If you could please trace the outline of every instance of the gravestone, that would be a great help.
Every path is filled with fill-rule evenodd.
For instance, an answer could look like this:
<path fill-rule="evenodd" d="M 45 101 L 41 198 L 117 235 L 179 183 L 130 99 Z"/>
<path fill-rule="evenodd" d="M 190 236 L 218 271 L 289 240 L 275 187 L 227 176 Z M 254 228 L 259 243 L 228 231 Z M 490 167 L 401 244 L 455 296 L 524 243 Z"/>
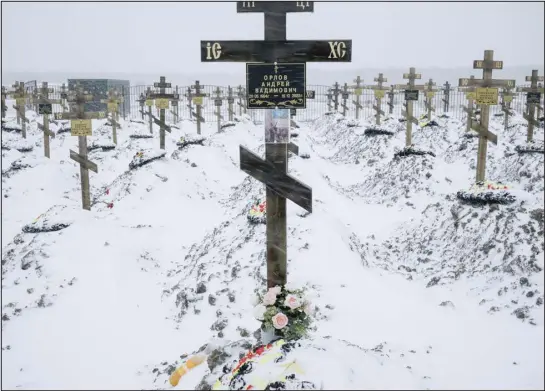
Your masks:
<path fill-rule="evenodd" d="M 488 141 L 497 144 L 497 136 L 489 131 L 489 123 L 490 105 L 494 105 L 498 104 L 498 87 L 515 87 L 515 80 L 501 80 L 492 78 L 492 71 L 495 69 L 503 69 L 503 61 L 498 61 L 493 59 L 493 50 L 485 50 L 483 60 L 475 60 L 473 64 L 473 69 L 483 69 L 483 79 L 469 79 L 465 78 L 459 79 L 459 87 L 475 87 L 475 101 L 480 107 L 481 112 L 479 123 L 473 122 L 470 127 L 479 133 L 479 139 L 477 165 L 476 179 L 476 183 L 484 182 L 485 178 Z"/>

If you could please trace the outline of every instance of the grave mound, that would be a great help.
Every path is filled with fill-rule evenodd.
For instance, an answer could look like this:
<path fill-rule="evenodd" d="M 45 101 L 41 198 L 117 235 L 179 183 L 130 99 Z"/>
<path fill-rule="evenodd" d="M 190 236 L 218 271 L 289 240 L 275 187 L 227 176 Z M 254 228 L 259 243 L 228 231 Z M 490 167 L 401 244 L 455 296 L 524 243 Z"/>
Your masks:
<path fill-rule="evenodd" d="M 152 150 L 139 150 L 134 156 L 132 160 L 129 164 L 129 169 L 132 170 L 143 166 L 155 160 L 162 158 L 166 155 L 166 151 L 162 150 L 158 151 Z"/>

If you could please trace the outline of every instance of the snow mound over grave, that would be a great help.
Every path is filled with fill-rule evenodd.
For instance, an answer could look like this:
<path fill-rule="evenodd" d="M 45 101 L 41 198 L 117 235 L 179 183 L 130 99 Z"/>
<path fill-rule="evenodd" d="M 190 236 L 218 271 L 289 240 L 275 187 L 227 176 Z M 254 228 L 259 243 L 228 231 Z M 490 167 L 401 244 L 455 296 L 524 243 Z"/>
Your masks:
<path fill-rule="evenodd" d="M 37 166 L 40 162 L 38 158 L 34 156 L 30 155 L 28 156 L 24 156 L 17 159 L 11 162 L 11 164 L 7 167 L 2 167 L 2 177 L 6 177 L 8 178 L 18 172 L 27 168 L 31 168 Z"/>
<path fill-rule="evenodd" d="M 91 151 L 99 149 L 103 151 L 106 151 L 111 150 L 116 148 L 116 144 L 112 141 L 108 139 L 101 139 L 97 140 L 92 140 L 90 144 L 88 146 L 88 151 Z"/>
<path fill-rule="evenodd" d="M 13 139 L 3 139 L 2 141 L 1 148 L 4 150 L 9 150 L 14 149 L 20 152 L 29 152 L 33 150 L 34 146 L 33 142 L 27 139 L 15 139 L 11 138 Z"/>
<path fill-rule="evenodd" d="M 21 230 L 25 233 L 37 233 L 58 231 L 68 227 L 74 222 L 74 209 L 68 208 L 64 205 L 55 205 L 47 211 L 39 216 L 30 223 L 24 226 Z"/>
<path fill-rule="evenodd" d="M 329 160 L 333 162 L 344 163 L 358 163 L 361 161 L 368 164 L 372 164 L 379 159 L 385 158 L 393 155 L 394 146 L 402 146 L 401 142 L 395 138 L 387 136 L 381 136 L 377 137 L 365 135 L 364 127 L 348 127 L 348 121 L 338 114 L 331 114 L 322 117 L 314 122 L 311 127 L 312 131 L 307 134 L 313 145 L 311 150 L 316 153 L 321 157 Z M 397 125 L 390 123 L 385 129 L 393 131 L 397 129 Z"/>
<path fill-rule="evenodd" d="M 1 125 L 2 131 L 11 132 L 22 132 L 22 126 L 14 121 L 12 122 L 2 122 L 2 127 Z"/>
<path fill-rule="evenodd" d="M 544 222 L 543 207 L 527 196 L 525 200 L 519 193 L 520 200 L 510 205 L 474 207 L 461 204 L 453 197 L 430 205 L 424 210 L 422 217 L 405 224 L 383 243 L 367 247 L 370 263 L 395 273 L 400 273 L 430 288 L 435 285 L 451 284 L 478 300 L 485 310 L 494 311 L 504 310 L 533 323 L 543 324 L 543 294 Z M 521 317 L 521 310 L 527 316 Z"/>
<path fill-rule="evenodd" d="M 456 133 L 451 131 L 451 127 L 455 127 L 455 123 L 443 123 L 447 121 L 438 120 L 439 126 L 427 127 L 420 127 L 415 131 L 413 131 L 412 137 L 412 141 L 414 145 L 423 150 L 434 152 L 436 155 L 443 154 L 456 139 Z"/>
<path fill-rule="evenodd" d="M 184 134 L 186 135 L 182 135 L 176 143 L 177 146 L 181 149 L 189 145 L 201 145 L 201 147 L 206 139 L 206 137 L 201 135 L 195 134 Z"/>

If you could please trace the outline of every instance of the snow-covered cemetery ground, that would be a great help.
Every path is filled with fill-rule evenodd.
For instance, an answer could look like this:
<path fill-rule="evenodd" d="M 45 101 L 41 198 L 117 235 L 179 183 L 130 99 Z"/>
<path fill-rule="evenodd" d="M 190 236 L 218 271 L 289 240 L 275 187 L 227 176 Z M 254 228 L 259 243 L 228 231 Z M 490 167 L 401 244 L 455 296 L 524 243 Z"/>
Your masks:
<path fill-rule="evenodd" d="M 78 139 L 66 131 L 68 120 L 52 124 L 51 159 L 44 158 L 41 116 L 28 110 L 27 139 L 22 139 L 9 98 L 2 138 L 2 388 L 10 389 L 248 389 L 251 375 L 268 384 L 297 364 L 290 389 L 544 389 L 544 154 L 516 152 L 515 148 L 526 143 L 527 122 L 517 113 L 505 131 L 502 117 L 491 117 L 490 130 L 499 136 L 497 145 L 488 144 L 486 179 L 516 199 L 513 203 L 473 205 L 456 198 L 459 191 L 474 191 L 478 138 L 467 136 L 465 121 L 442 115 L 435 127 L 413 127 L 413 146 L 432 154 L 395 156 L 405 145 L 405 124 L 397 117 L 383 116 L 383 134 L 368 132 L 375 118 L 347 119 L 337 112 L 300 124 L 292 141 L 299 146 L 299 156 L 289 153 L 288 174 L 313 188 L 313 210 L 310 214 L 287 200 L 288 258 L 288 284 L 305 288 L 311 300 L 313 324 L 308 336 L 282 351 L 282 359 L 260 363 L 260 372 L 224 380 L 241 357 L 260 343 L 260 323 L 254 316 L 255 292 L 266 287 L 266 224 L 252 219 L 265 195 L 265 186 L 240 170 L 239 145 L 264 157 L 264 129 L 244 114 L 218 133 L 216 123 L 205 123 L 199 138 L 194 120 L 182 119 L 166 135 L 166 150 L 159 150 L 159 126 L 153 125 L 152 138 L 130 137 L 149 133 L 148 122 L 120 120 L 116 145 L 112 143 L 112 129 L 104 120 L 93 120 L 93 137 L 88 137 L 89 159 L 98 165 L 98 174 L 90 172 L 91 211 L 81 210 L 80 165 L 69 158 L 69 150 L 78 151 Z M 204 362 L 185 374 L 174 388 L 168 377 L 195 353 L 205 354 Z M 543 147 L 543 127 L 535 129 L 535 142 Z"/>

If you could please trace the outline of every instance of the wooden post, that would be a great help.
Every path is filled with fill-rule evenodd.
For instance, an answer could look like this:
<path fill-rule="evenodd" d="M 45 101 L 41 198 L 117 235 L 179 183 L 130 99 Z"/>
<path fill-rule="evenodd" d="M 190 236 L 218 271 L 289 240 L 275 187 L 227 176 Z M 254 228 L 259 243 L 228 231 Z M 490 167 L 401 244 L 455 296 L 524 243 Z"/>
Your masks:
<path fill-rule="evenodd" d="M 472 123 L 472 129 L 479 133 L 479 139 L 476 180 L 477 183 L 484 182 L 485 178 L 487 149 L 488 141 L 497 144 L 497 136 L 489 131 L 489 123 L 490 105 L 498 104 L 498 87 L 515 87 L 515 80 L 504 80 L 492 79 L 492 71 L 495 69 L 503 69 L 503 61 L 497 61 L 493 59 L 493 50 L 485 50 L 483 60 L 475 60 L 473 64 L 473 69 L 483 69 L 483 79 L 471 79 L 463 78 L 459 80 L 459 87 L 476 87 L 475 92 L 475 99 L 481 110 L 480 119 L 479 123 Z"/>
<path fill-rule="evenodd" d="M 148 117 L 150 134 L 153 134 L 153 116 L 152 112 L 153 100 L 151 97 L 152 92 L 151 91 L 151 87 L 147 87 L 146 92 L 146 106 L 148 107 L 148 111 L 147 113 Z"/>
<path fill-rule="evenodd" d="M 189 116 L 190 120 L 193 119 L 193 114 L 192 99 L 193 97 L 192 92 L 190 87 L 188 87 L 187 90 L 186 94 L 184 96 L 187 98 L 188 102 L 187 106 L 189 110 Z"/>
<path fill-rule="evenodd" d="M 343 87 L 342 94 L 342 100 L 343 100 L 342 104 L 343 112 L 343 116 L 346 116 L 346 113 L 348 109 L 346 103 L 349 98 L 349 94 L 347 82 L 346 84 L 345 82 Z"/>
<path fill-rule="evenodd" d="M 20 83 L 22 83 L 23 82 L 18 82 L 16 81 L 12 87 L 14 90 L 13 95 L 16 100 L 16 105 L 12 107 L 15 109 L 16 109 L 16 122 L 19 126 L 20 122 L 20 109 L 16 106 L 18 106 L 17 101 L 17 97 L 20 93 L 21 92 Z"/>
<path fill-rule="evenodd" d="M 219 87 L 217 87 L 215 93 L 214 104 L 217 110 L 213 113 L 216 115 L 217 119 L 217 132 L 219 133 L 221 130 L 221 121 L 223 117 L 221 113 L 221 109 L 223 97 L 221 95 L 221 91 Z"/>
<path fill-rule="evenodd" d="M 228 95 L 227 99 L 228 107 L 228 115 L 229 121 L 233 121 L 234 112 L 233 107 L 234 101 L 233 92 L 231 86 L 228 86 Z"/>
<path fill-rule="evenodd" d="M 385 95 L 385 91 L 388 90 L 388 87 L 383 86 L 383 83 L 387 82 L 387 78 L 383 78 L 383 73 L 379 73 L 379 76 L 374 78 L 374 81 L 377 82 L 377 85 L 365 85 L 364 88 L 370 89 L 374 91 L 374 95 L 376 103 L 377 104 L 372 106 L 375 111 L 375 122 L 377 126 L 381 126 L 381 115 L 385 115 L 385 114 L 381 107 L 382 100 Z"/>
<path fill-rule="evenodd" d="M 412 127 L 413 123 L 418 125 L 418 121 L 413 115 L 413 101 L 418 100 L 418 92 L 425 89 L 425 85 L 415 85 L 415 79 L 421 79 L 421 74 L 415 73 L 415 68 L 411 67 L 409 73 L 404 73 L 403 78 L 410 80 L 406 86 L 400 85 L 395 85 L 400 89 L 405 88 L 406 111 L 402 111 L 402 115 L 404 115 L 406 119 L 406 147 L 410 147 L 412 144 Z"/>
<path fill-rule="evenodd" d="M 38 124 L 38 128 L 43 131 L 44 139 L 44 156 L 50 159 L 50 137 L 55 137 L 55 134 L 49 130 L 49 117 L 53 112 L 52 105 L 54 104 L 61 103 L 61 100 L 55 100 L 49 99 L 49 93 L 53 93 L 53 89 L 49 88 L 47 82 L 42 82 L 42 87 L 39 92 L 39 98 L 36 99 L 36 103 L 38 107 L 37 111 L 39 115 L 43 115 L 43 125 Z"/>
<path fill-rule="evenodd" d="M 6 114 L 7 110 L 6 101 L 7 90 L 5 86 L 2 86 L 1 93 L 1 117 L 2 119 L 6 118 Z"/>
<path fill-rule="evenodd" d="M 22 137 L 26 140 L 26 123 L 30 121 L 26 117 L 25 109 L 27 93 L 25 92 L 24 83 L 22 82 L 17 83 L 13 86 L 17 89 L 14 95 L 16 99 L 16 105 L 12 107 L 15 108 L 17 112 L 17 123 L 21 124 L 22 132 Z"/>
<path fill-rule="evenodd" d="M 511 107 L 511 103 L 515 95 L 511 92 L 512 88 L 507 87 L 502 89 L 501 94 L 501 106 L 502 110 L 504 113 L 504 131 L 508 130 L 509 118 L 512 114 Z"/>
<path fill-rule="evenodd" d="M 174 118 L 174 122 L 175 124 L 179 122 L 179 99 L 178 86 L 175 86 L 175 91 L 173 95 L 173 97 L 170 101 L 171 105 L 173 106 L 174 110 L 171 110 L 172 115 L 173 113 Z"/>
<path fill-rule="evenodd" d="M 63 113 L 67 111 L 66 101 L 67 97 L 67 92 L 65 83 L 64 82 L 61 86 L 61 91 L 60 95 L 61 99 L 61 105 L 62 111 Z"/>
<path fill-rule="evenodd" d="M 331 111 L 333 110 L 332 106 L 333 100 L 333 95 L 332 90 L 331 88 L 327 90 L 327 94 L 326 94 L 328 101 L 327 103 L 328 111 L 332 112 Z"/>
<path fill-rule="evenodd" d="M 152 115 L 154 122 L 159 125 L 160 129 L 160 149 L 165 149 L 165 131 L 171 132 L 170 127 L 166 125 L 165 110 L 169 109 L 169 101 L 174 98 L 174 94 L 171 93 L 167 94 L 165 90 L 167 88 L 171 88 L 171 83 L 166 83 L 166 76 L 161 76 L 159 82 L 155 82 L 154 85 L 155 88 L 159 88 L 159 93 L 151 93 L 150 98 L 155 98 L 155 104 L 159 111 L 159 120 Z"/>
<path fill-rule="evenodd" d="M 431 121 L 431 116 L 432 112 L 435 112 L 435 109 L 432 104 L 433 98 L 435 95 L 436 89 L 434 88 L 436 84 L 431 78 L 430 78 L 428 82 L 425 86 L 426 86 L 425 95 L 425 106 L 427 110 L 427 115 L 428 121 Z"/>
<path fill-rule="evenodd" d="M 517 88 L 517 91 L 527 93 L 526 98 L 526 102 L 528 113 L 523 114 L 524 119 L 528 120 L 527 142 L 531 142 L 533 140 L 533 136 L 534 126 L 539 128 L 539 121 L 536 120 L 536 107 L 539 108 L 540 103 L 541 99 L 541 95 L 544 91 L 543 87 L 538 87 L 538 81 L 544 81 L 544 76 L 538 76 L 538 70 L 532 70 L 532 76 L 526 76 L 526 81 L 532 82 L 530 87 Z"/>
<path fill-rule="evenodd" d="M 242 114 L 242 109 L 245 115 L 247 113 L 247 109 L 245 99 L 246 101 L 246 95 L 245 90 L 240 84 L 237 88 L 237 92 L 238 102 L 237 102 L 239 109 L 239 116 L 243 115 Z"/>
<path fill-rule="evenodd" d="M 393 114 L 394 104 L 394 85 L 391 85 L 390 89 L 388 92 L 388 103 L 387 103 L 389 107 L 389 114 L 391 115 Z"/>
<path fill-rule="evenodd" d="M 193 95 L 193 100 L 196 105 L 196 111 L 194 114 L 196 118 L 197 124 L 197 134 L 201 135 L 201 123 L 203 123 L 206 121 L 202 115 L 202 110 L 203 98 L 209 96 L 206 94 L 201 92 L 201 87 L 199 80 L 196 80 L 195 84 L 190 88 L 195 89 L 195 93 Z"/>
<path fill-rule="evenodd" d="M 468 101 L 468 106 L 462 106 L 463 111 L 467 113 L 466 128 L 466 132 L 469 132 L 472 128 L 472 120 L 474 113 L 475 88 L 476 87 L 460 87 L 460 91 L 461 90 L 465 91 L 465 96 Z M 472 74 L 469 80 L 474 80 L 475 78 Z"/>
<path fill-rule="evenodd" d="M 448 81 L 444 83 L 443 90 L 443 96 L 444 96 L 442 100 L 444 104 L 443 108 L 443 112 L 448 112 L 450 104 L 450 96 L 451 86 L 449 82 Z"/>
<path fill-rule="evenodd" d="M 70 149 L 70 158 L 80 164 L 80 174 L 82 198 L 82 206 L 84 210 L 90 210 L 91 206 L 90 197 L 89 169 L 98 174 L 98 168 L 96 164 L 88 159 L 87 136 L 92 136 L 92 119 L 105 118 L 105 112 L 85 112 L 84 104 L 88 101 L 93 101 L 97 98 L 84 91 L 78 83 L 72 95 L 67 96 L 69 102 L 74 104 L 76 111 L 67 113 L 55 113 L 55 119 L 71 119 L 71 136 L 78 136 L 78 154 Z"/>
<path fill-rule="evenodd" d="M 338 96 L 341 91 L 339 88 L 339 85 L 337 81 L 334 85 L 334 87 L 331 91 L 334 96 L 334 110 L 337 111 L 338 111 L 339 102 L 338 97 Z"/>

